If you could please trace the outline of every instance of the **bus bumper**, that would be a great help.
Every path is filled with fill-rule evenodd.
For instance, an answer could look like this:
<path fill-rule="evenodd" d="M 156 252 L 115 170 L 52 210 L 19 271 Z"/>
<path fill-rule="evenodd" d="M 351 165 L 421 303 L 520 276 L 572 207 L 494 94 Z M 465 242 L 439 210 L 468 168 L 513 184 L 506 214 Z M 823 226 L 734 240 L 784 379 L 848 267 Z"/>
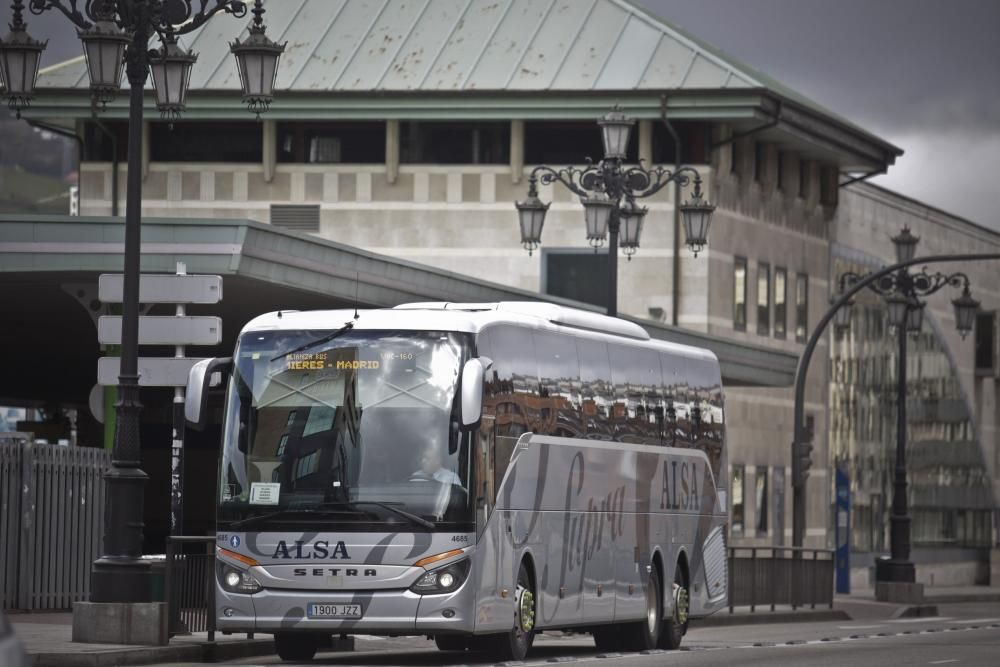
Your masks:
<path fill-rule="evenodd" d="M 334 592 L 275 589 L 265 589 L 253 595 L 234 595 L 217 588 L 217 628 L 222 631 L 243 632 L 255 631 L 271 633 L 285 631 L 374 634 L 401 634 L 471 633 L 475 626 L 475 605 L 474 588 L 467 580 L 461 588 L 450 594 L 432 595 L 419 595 L 408 590 L 383 590 Z M 357 619 L 320 619 L 307 617 L 308 605 L 314 603 L 361 604 L 364 616 Z"/>

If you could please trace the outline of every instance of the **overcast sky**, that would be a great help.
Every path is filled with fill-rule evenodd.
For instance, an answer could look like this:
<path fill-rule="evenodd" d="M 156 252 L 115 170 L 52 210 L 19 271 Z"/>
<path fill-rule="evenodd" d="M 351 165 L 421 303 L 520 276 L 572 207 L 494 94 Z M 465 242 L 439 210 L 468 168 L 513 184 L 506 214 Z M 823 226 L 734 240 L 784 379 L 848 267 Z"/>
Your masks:
<path fill-rule="evenodd" d="M 871 180 L 929 204 L 1000 230 L 1000 207 L 992 201 L 1000 189 L 993 181 L 1000 176 L 1000 0 L 633 0 L 640 5 L 901 148 L 906 152 L 886 174 Z M 66 18 L 51 10 L 40 16 L 28 15 L 29 33 L 49 40 L 42 65 L 80 55 L 80 44 Z M 4 25 L 9 17 L 8 1 L 0 0 Z"/>
<path fill-rule="evenodd" d="M 1000 177 L 1000 0 L 633 0 L 640 5 L 888 141 L 906 151 L 886 175 L 873 178 L 873 182 L 1000 231 L 999 187 L 995 180 Z"/>

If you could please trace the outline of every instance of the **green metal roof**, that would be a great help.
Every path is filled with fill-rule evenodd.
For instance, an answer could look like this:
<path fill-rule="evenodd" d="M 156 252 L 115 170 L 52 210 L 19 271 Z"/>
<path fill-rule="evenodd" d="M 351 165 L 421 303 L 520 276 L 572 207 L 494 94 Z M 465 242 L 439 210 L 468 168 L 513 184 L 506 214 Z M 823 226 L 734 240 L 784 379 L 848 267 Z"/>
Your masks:
<path fill-rule="evenodd" d="M 816 159 L 838 164 L 846 171 L 884 171 L 902 151 L 667 22 L 623 0 L 284 0 L 266 2 L 268 35 L 288 45 L 279 65 L 274 103 L 268 117 L 275 120 L 428 119 L 593 119 L 603 114 L 611 104 L 621 103 L 633 118 L 660 118 L 663 94 L 670 119 L 725 121 L 741 132 L 781 115 L 781 123 L 760 136 L 762 140 L 782 143 Z M 220 15 L 182 39 L 182 43 L 200 56 L 193 70 L 185 120 L 246 118 L 240 101 L 238 76 L 228 43 L 246 34 L 247 22 Z M 39 76 L 39 97 L 25 115 L 57 122 L 92 115 L 83 56 L 44 69 Z M 127 116 L 127 95 L 120 94 L 102 114 L 107 119 Z M 150 95 L 146 104 L 151 116 L 156 112 Z"/>

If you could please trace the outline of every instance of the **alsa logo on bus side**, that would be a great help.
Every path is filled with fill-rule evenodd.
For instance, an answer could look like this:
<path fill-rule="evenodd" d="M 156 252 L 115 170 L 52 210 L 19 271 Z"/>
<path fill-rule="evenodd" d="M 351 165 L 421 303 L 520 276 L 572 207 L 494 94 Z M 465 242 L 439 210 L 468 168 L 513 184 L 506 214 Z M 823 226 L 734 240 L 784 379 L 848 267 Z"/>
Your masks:
<path fill-rule="evenodd" d="M 697 466 L 695 462 L 680 462 L 674 461 L 663 461 L 663 478 L 660 509 L 700 510 L 700 497 L 697 485 Z"/>
<path fill-rule="evenodd" d="M 294 540 L 290 546 L 284 539 L 277 543 L 272 559 L 349 559 L 350 557 L 343 541 L 338 541 L 331 546 L 331 542 L 324 540 L 316 541 L 309 544 L 303 541 Z"/>

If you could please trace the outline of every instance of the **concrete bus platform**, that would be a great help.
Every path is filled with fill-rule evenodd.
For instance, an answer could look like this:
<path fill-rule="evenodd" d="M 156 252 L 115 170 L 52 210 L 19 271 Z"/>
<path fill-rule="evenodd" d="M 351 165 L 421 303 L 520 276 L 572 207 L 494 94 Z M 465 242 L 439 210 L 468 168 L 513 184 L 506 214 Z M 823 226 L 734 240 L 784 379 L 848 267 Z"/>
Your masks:
<path fill-rule="evenodd" d="M 98 667 L 173 662 L 211 662 L 275 654 L 271 635 L 258 635 L 252 640 L 242 634 L 226 635 L 216 632 L 214 641 L 209 641 L 205 632 L 173 637 L 167 646 L 134 646 L 72 642 L 72 616 L 71 612 L 37 613 L 5 612 L 34 667 Z M 849 596 L 835 596 L 833 610 L 828 607 L 804 608 L 776 607 L 775 611 L 759 606 L 752 612 L 747 608 L 735 608 L 733 613 L 723 610 L 708 618 L 692 622 L 692 628 L 761 624 L 810 623 L 843 620 L 885 620 L 907 616 L 932 616 L 936 614 L 936 605 L 945 604 L 1000 601 L 1000 587 L 966 586 L 925 588 L 925 604 L 916 607 L 876 601 L 873 590 L 859 590 Z M 354 638 L 348 637 L 346 641 L 337 641 L 333 650 L 354 650 Z"/>

